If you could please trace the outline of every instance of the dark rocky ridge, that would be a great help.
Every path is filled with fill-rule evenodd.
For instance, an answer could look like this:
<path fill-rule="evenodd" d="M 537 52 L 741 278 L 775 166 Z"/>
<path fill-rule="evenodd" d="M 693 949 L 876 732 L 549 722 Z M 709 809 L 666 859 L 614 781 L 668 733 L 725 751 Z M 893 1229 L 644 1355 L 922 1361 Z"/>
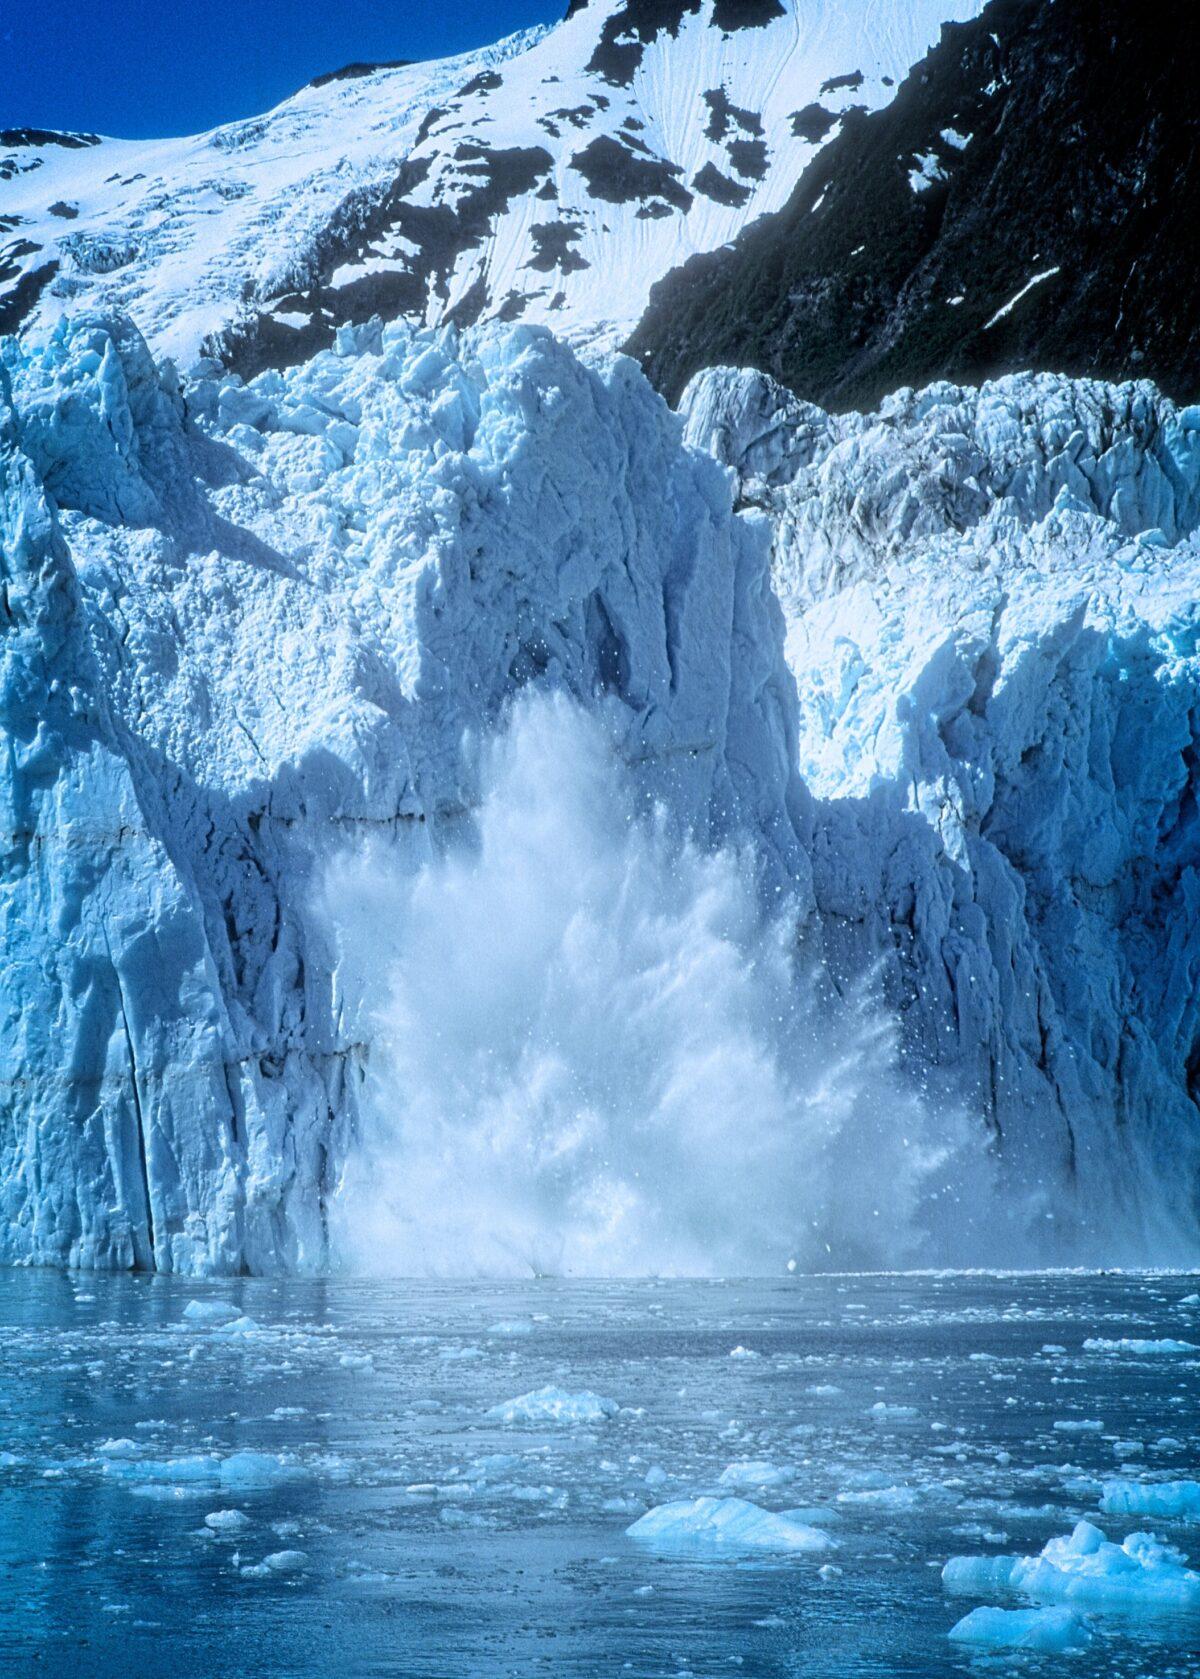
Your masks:
<path fill-rule="evenodd" d="M 806 398 L 834 408 L 874 406 L 889 390 L 942 378 L 971 382 L 1006 371 L 1041 368 L 1114 379 L 1149 375 L 1177 399 L 1200 393 L 1200 293 L 1194 281 L 1194 230 L 1200 223 L 1200 98 L 1194 73 L 1195 9 L 1184 0 L 1156 0 L 1134 11 L 1113 0 L 995 0 L 973 23 L 946 26 L 938 46 L 909 75 L 891 106 L 876 113 L 849 110 L 782 210 L 748 227 L 731 248 L 693 258 L 654 287 L 648 311 L 627 346 L 670 400 L 701 367 L 721 363 L 763 368 Z M 932 183 L 915 193 L 908 178 L 924 156 Z M 1008 312 L 995 317 L 1035 275 L 1053 270 Z M 942 136 L 947 129 L 972 138 L 963 150 Z"/>

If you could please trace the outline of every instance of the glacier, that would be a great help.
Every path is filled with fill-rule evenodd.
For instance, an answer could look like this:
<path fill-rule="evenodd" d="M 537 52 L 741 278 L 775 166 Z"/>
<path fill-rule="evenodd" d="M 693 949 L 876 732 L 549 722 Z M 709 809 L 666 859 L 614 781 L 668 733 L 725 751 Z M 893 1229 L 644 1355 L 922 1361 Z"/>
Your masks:
<path fill-rule="evenodd" d="M 1139 1256 L 1190 1263 L 1196 1251 L 1199 1042 L 1196 708 L 1200 497 L 1200 408 L 1178 409 L 1146 382 L 1116 386 L 1046 374 L 1007 377 L 973 390 L 946 384 L 895 393 L 875 415 L 829 416 L 758 373 L 702 372 L 683 396 L 688 438 L 735 470 L 737 506 L 770 519 L 773 579 L 787 620 L 787 661 L 797 680 L 801 773 L 822 804 L 812 854 L 817 901 L 833 962 L 848 968 L 876 959 L 914 1062 L 991 1126 L 1017 1182 L 1042 1189 L 1044 1220 L 1073 1225 L 1066 1250 L 1098 1262 Z"/>
<path fill-rule="evenodd" d="M 987 1137 L 1011 1191 L 1010 1256 L 1184 1262 L 1198 1247 L 1195 708 L 1200 412 L 1176 409 L 1147 385 L 1110 387 L 1043 376 L 896 394 L 875 416 L 827 416 L 755 373 L 700 374 L 674 415 L 625 357 L 577 355 L 538 326 L 491 324 L 464 332 L 367 321 L 288 372 L 181 378 L 120 314 L 79 314 L 0 351 L 5 851 L 0 927 L 5 969 L 0 1255 L 10 1261 L 203 1272 L 317 1270 L 329 1263 L 329 1211 L 364 1119 L 377 1023 L 340 951 L 326 896 L 330 869 L 363 845 L 407 875 L 473 836 L 486 745 L 525 689 L 559 691 L 599 716 L 643 801 L 699 848 L 748 847 L 763 903 L 785 901 L 835 995 L 871 982 L 897 1024 L 901 1071 L 932 1109 L 955 1106 Z"/>

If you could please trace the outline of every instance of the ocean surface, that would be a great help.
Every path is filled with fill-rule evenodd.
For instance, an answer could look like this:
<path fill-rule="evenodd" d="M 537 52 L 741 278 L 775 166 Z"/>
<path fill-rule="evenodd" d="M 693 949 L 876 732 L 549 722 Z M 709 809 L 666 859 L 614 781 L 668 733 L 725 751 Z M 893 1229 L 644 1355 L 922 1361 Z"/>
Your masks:
<path fill-rule="evenodd" d="M 378 1283 L 240 1280 L 210 1284 L 150 1277 L 0 1273 L 0 1671 L 75 1679 L 375 1675 L 452 1679 L 740 1676 L 917 1679 L 966 1674 L 1069 1674 L 1079 1679 L 1182 1679 L 1200 1674 L 1200 1612 L 1088 1609 L 1088 1647 L 1072 1655 L 962 1648 L 946 1634 L 975 1605 L 1017 1606 L 1007 1595 L 951 1597 L 940 1575 L 949 1556 L 1031 1555 L 1087 1518 L 1113 1538 L 1148 1529 L 1200 1562 L 1200 1521 L 1101 1514 L 1102 1484 L 1200 1478 L 1200 1350 L 1200 1282 L 1195 1277 L 1123 1274 L 840 1276 L 745 1282 Z M 703 1496 L 744 1498 L 771 1512 L 798 1508 L 835 1543 L 823 1551 L 773 1553 L 646 1543 L 626 1531 L 650 1507 Z"/>

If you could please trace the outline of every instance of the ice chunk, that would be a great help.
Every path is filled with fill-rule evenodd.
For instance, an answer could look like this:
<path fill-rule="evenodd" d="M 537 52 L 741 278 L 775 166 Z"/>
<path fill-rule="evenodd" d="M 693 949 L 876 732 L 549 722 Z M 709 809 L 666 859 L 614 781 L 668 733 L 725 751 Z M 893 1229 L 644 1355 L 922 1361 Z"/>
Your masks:
<path fill-rule="evenodd" d="M 308 1562 L 307 1554 L 298 1550 L 284 1550 L 267 1555 L 259 1564 L 244 1567 L 239 1571 L 244 1578 L 267 1578 L 295 1573 L 302 1569 Z"/>
<path fill-rule="evenodd" d="M 791 1476 L 789 1471 L 764 1460 L 738 1460 L 729 1464 L 719 1477 L 719 1484 L 726 1487 L 754 1488 L 780 1484 L 789 1480 Z"/>
<path fill-rule="evenodd" d="M 223 1300 L 211 1299 L 191 1299 L 184 1308 L 183 1319 L 193 1323 L 212 1325 L 229 1323 L 237 1319 L 242 1315 L 239 1308 Z"/>
<path fill-rule="evenodd" d="M 1098 1338 L 1087 1338 L 1083 1344 L 1084 1350 L 1098 1352 L 1126 1352 L 1139 1355 L 1164 1355 L 1200 1351 L 1200 1346 L 1194 1343 L 1169 1338 L 1153 1339 L 1123 1338 L 1118 1339 Z"/>
<path fill-rule="evenodd" d="M 488 1335 L 499 1336 L 524 1336 L 532 1333 L 532 1323 L 525 1320 L 504 1320 L 492 1324 L 488 1330 Z"/>
<path fill-rule="evenodd" d="M 653 1548 L 671 1552 L 722 1552 L 730 1555 L 740 1552 L 815 1552 L 833 1547 L 834 1541 L 821 1530 L 795 1519 L 791 1512 L 774 1513 L 739 1497 L 705 1497 L 671 1502 L 651 1509 L 625 1530 L 629 1536 Z"/>
<path fill-rule="evenodd" d="M 256 1321 L 247 1316 L 238 1316 L 229 1321 L 213 1325 L 215 1334 L 235 1339 L 259 1333 L 260 1327 Z"/>
<path fill-rule="evenodd" d="M 1188 1521 L 1200 1521 L 1200 1481 L 1190 1480 L 1150 1483 L 1122 1480 L 1111 1480 L 1104 1483 L 1100 1508 L 1108 1514 L 1153 1516 Z"/>
<path fill-rule="evenodd" d="M 565 1422 L 569 1423 L 600 1422 L 616 1414 L 619 1408 L 616 1402 L 587 1390 L 574 1394 L 554 1386 L 548 1386 L 493 1406 L 487 1413 L 488 1417 L 507 1423 Z"/>
<path fill-rule="evenodd" d="M 264 1558 L 264 1565 L 274 1573 L 281 1574 L 296 1572 L 308 1562 L 307 1554 L 300 1550 L 289 1549 L 273 1553 Z"/>
<path fill-rule="evenodd" d="M 292 1478 L 300 1473 L 300 1466 L 290 1457 L 280 1454 L 273 1454 L 250 1450 L 241 1450 L 219 1462 L 218 1473 L 222 1487 L 248 1487 L 261 1486 Z"/>
<path fill-rule="evenodd" d="M 1018 1649 L 1049 1653 L 1064 1653 L 1083 1648 L 1091 1641 L 1091 1633 L 1083 1621 L 1070 1609 L 1064 1607 L 1006 1610 L 1001 1608 L 979 1607 L 957 1622 L 947 1635 L 953 1641 L 988 1649 Z"/>
<path fill-rule="evenodd" d="M 1095 1419 L 1061 1419 L 1055 1421 L 1052 1426 L 1055 1431 L 1065 1433 L 1083 1434 L 1088 1433 L 1102 1433 L 1104 1426 L 1103 1422 Z"/>
<path fill-rule="evenodd" d="M 204 1518 L 204 1525 L 215 1533 L 229 1535 L 241 1533 L 251 1525 L 250 1520 L 242 1511 L 235 1509 L 224 1509 L 208 1513 Z"/>
<path fill-rule="evenodd" d="M 1103 1532 L 1088 1522 L 1079 1522 L 1070 1536 L 1051 1539 L 1038 1556 L 951 1557 L 943 1570 L 943 1582 L 950 1591 L 981 1596 L 1012 1589 L 1044 1601 L 1099 1607 L 1200 1610 L 1200 1575 L 1187 1568 L 1185 1554 L 1148 1533 L 1132 1533 L 1120 1544 L 1110 1542 Z"/>

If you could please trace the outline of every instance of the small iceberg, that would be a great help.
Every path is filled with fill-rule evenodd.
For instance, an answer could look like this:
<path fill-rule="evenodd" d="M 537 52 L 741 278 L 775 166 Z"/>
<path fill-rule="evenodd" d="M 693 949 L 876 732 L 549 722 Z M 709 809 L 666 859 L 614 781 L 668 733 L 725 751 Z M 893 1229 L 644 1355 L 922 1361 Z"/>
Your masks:
<path fill-rule="evenodd" d="M 1067 1653 L 1085 1648 L 1091 1641 L 1092 1635 L 1083 1621 L 1070 1608 L 1058 1607 L 1008 1610 L 1000 1608 L 981 1607 L 975 1609 L 956 1623 L 947 1635 L 950 1640 L 980 1649 L 1003 1650 L 1025 1650 L 1043 1653 Z"/>
<path fill-rule="evenodd" d="M 790 1471 L 763 1460 L 736 1460 L 728 1465 L 718 1478 L 719 1484 L 724 1487 L 739 1488 L 757 1488 L 781 1484 L 791 1479 Z"/>
<path fill-rule="evenodd" d="M 662 1552 L 711 1554 L 819 1552 L 834 1547 L 835 1542 L 823 1531 L 798 1520 L 793 1512 L 772 1513 L 742 1498 L 706 1496 L 672 1502 L 650 1509 L 626 1530 L 628 1536 Z"/>
<path fill-rule="evenodd" d="M 1110 1542 L 1101 1530 L 1083 1520 L 1069 1536 L 1051 1539 L 1038 1556 L 951 1557 L 942 1571 L 943 1584 L 953 1592 L 985 1597 L 1008 1589 L 1043 1601 L 1104 1608 L 1146 1608 L 1157 1610 L 1200 1610 L 1200 1575 L 1188 1568 L 1183 1552 L 1145 1532 L 1130 1533 L 1121 1544 Z"/>
<path fill-rule="evenodd" d="M 1200 1480 L 1185 1480 L 1151 1483 L 1111 1479 L 1103 1484 L 1101 1508 L 1106 1514 L 1148 1516 L 1185 1521 L 1200 1521 Z"/>
<path fill-rule="evenodd" d="M 208 1513 L 204 1518 L 204 1526 L 212 1532 L 222 1534 L 238 1534 L 249 1528 L 251 1524 L 244 1512 L 236 1509 L 223 1509 Z"/>
<path fill-rule="evenodd" d="M 242 1316 L 240 1309 L 226 1301 L 215 1299 L 208 1300 L 192 1299 L 184 1307 L 183 1318 L 189 1322 L 209 1325 L 226 1324 L 238 1319 Z"/>
<path fill-rule="evenodd" d="M 554 1386 L 549 1386 L 509 1400 L 490 1408 L 486 1414 L 489 1418 L 506 1423 L 525 1423 L 554 1422 L 575 1424 L 600 1422 L 615 1415 L 619 1409 L 617 1402 L 589 1391 L 573 1394 Z"/>

